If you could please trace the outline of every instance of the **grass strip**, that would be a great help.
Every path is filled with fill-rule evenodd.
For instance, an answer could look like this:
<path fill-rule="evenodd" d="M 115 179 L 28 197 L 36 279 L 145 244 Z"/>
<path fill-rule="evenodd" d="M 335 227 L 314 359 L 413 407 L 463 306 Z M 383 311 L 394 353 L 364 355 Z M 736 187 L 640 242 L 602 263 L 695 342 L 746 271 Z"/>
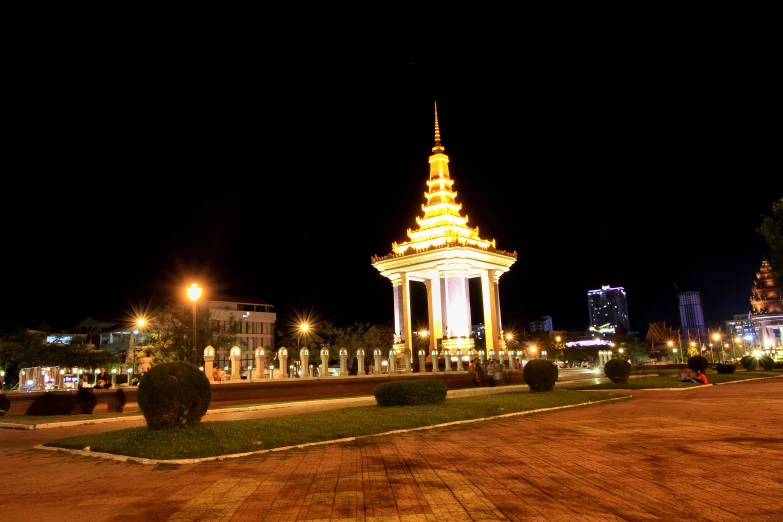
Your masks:
<path fill-rule="evenodd" d="M 576 385 L 570 387 L 571 390 L 595 390 L 599 389 L 618 390 L 634 390 L 656 388 L 687 388 L 704 386 L 700 384 L 687 382 L 679 382 L 679 372 L 672 372 L 674 373 L 662 375 L 658 377 L 650 377 L 642 379 L 631 379 L 626 383 L 622 384 L 608 383 Z M 733 374 L 720 374 L 716 372 L 707 371 L 707 376 L 709 384 L 715 384 L 759 378 L 783 376 L 783 371 L 765 371 L 747 371 L 737 372 Z"/>
<path fill-rule="evenodd" d="M 447 399 L 443 405 L 382 408 L 375 406 L 354 407 L 281 417 L 231 421 L 202 422 L 188 430 L 156 431 L 144 427 L 130 428 L 65 438 L 47 442 L 46 446 L 83 450 L 88 445 L 91 451 L 137 457 L 163 460 L 210 457 L 374 434 L 403 429 L 408 429 L 457 421 L 475 419 L 511 413 L 578 404 L 588 404 L 597 400 L 626 396 L 622 394 L 606 394 L 599 398 L 588 392 L 564 391 L 542 393 L 513 392 L 481 396 Z"/>

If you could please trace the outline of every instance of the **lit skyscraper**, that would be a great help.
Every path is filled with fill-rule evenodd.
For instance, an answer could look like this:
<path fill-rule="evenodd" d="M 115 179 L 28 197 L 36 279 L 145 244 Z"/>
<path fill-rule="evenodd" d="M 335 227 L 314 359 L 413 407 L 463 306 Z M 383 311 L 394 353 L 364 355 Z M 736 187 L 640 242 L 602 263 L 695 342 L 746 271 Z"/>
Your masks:
<path fill-rule="evenodd" d="M 686 339 L 701 340 L 708 340 L 708 336 L 703 314 L 703 308 L 701 298 L 699 292 L 684 292 L 679 294 L 679 299 L 680 313 L 682 328 L 682 334 Z"/>
<path fill-rule="evenodd" d="M 613 288 L 608 285 L 603 285 L 601 289 L 588 291 L 588 301 L 590 320 L 589 332 L 605 334 L 609 333 L 614 334 L 618 326 L 623 326 L 625 329 L 630 330 L 626 294 L 623 287 L 619 287 Z"/>

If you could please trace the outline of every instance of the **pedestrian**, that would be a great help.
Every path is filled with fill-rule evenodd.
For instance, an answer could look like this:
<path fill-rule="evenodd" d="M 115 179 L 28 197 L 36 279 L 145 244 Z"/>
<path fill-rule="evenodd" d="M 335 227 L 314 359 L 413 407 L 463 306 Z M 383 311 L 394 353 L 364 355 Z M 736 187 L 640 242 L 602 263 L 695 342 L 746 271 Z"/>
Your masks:
<path fill-rule="evenodd" d="M 485 369 L 480 360 L 476 358 L 475 363 L 475 382 L 478 386 L 482 386 L 485 378 Z"/>
<path fill-rule="evenodd" d="M 490 387 L 494 388 L 495 384 L 494 375 L 496 370 L 495 365 L 495 359 L 490 359 L 487 364 L 487 371 L 486 369 L 487 379 Z"/>
<path fill-rule="evenodd" d="M 495 384 L 502 384 L 504 377 L 504 369 L 503 364 L 496 360 L 494 366 L 495 368 L 493 376 L 493 380 Z M 494 388 L 494 383 L 493 386 Z"/>

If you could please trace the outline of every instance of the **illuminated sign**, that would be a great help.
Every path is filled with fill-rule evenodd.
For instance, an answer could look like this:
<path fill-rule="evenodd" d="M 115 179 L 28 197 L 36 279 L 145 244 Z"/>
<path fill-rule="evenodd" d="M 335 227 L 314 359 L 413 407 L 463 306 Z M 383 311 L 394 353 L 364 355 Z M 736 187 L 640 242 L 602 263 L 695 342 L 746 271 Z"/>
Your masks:
<path fill-rule="evenodd" d="M 584 340 L 586 341 L 565 342 L 566 346 L 570 348 L 571 347 L 578 347 L 599 346 L 604 346 L 611 345 L 613 342 L 606 340 Z"/>

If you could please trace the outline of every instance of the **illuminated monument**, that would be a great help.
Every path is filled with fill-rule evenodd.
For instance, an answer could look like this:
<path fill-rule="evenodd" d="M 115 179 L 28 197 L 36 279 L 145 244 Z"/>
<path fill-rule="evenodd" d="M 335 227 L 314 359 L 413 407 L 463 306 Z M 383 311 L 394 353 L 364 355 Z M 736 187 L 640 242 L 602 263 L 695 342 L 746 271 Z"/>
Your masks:
<path fill-rule="evenodd" d="M 392 281 L 396 342 L 395 349 L 404 350 L 407 355 L 412 356 L 412 330 L 410 314 L 410 282 L 423 282 L 427 288 L 430 341 L 430 357 L 437 349 L 439 340 L 444 351 L 449 349 L 450 355 L 457 355 L 457 350 L 462 350 L 463 358 L 473 346 L 469 288 L 469 278 L 480 278 L 482 293 L 487 352 L 504 348 L 498 289 L 500 277 L 516 262 L 517 254 L 496 249 L 495 241 L 482 239 L 477 228 L 467 227 L 468 217 L 461 214 L 461 205 L 456 202 L 457 192 L 453 191 L 453 182 L 449 173 L 449 159 L 441 142 L 436 104 L 435 107 L 435 144 L 429 159 L 430 173 L 427 183 L 426 202 L 422 207 L 424 215 L 416 218 L 418 229 L 406 231 L 410 241 L 392 244 L 393 252 L 383 257 L 373 256 L 372 265 Z"/>
<path fill-rule="evenodd" d="M 767 350 L 774 350 L 781 345 L 781 340 L 783 329 L 783 296 L 776 284 L 775 275 L 768 261 L 764 259 L 754 282 L 750 299 L 751 307 L 750 318 L 754 325 L 761 348 Z"/>

